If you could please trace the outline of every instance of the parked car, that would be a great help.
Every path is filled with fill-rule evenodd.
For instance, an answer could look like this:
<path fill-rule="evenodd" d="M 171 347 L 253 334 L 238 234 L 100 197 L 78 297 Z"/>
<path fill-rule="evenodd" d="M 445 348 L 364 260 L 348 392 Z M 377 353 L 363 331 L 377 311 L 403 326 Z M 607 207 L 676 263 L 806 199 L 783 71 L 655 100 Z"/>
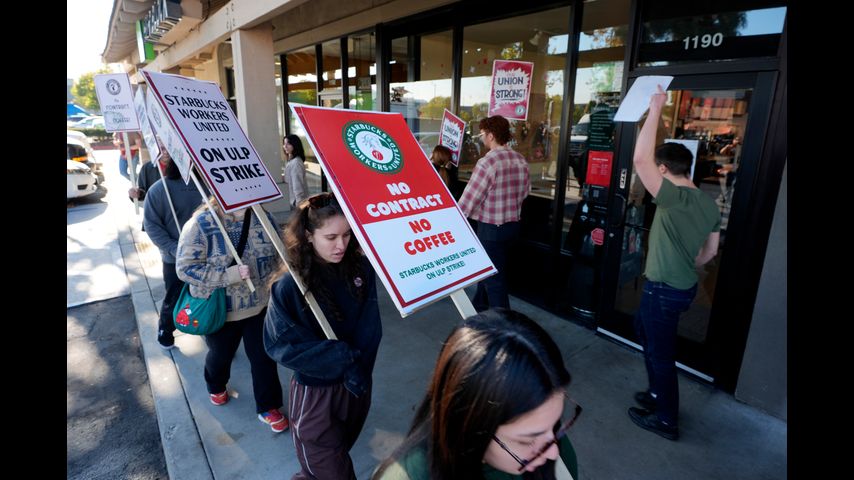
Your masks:
<path fill-rule="evenodd" d="M 86 135 L 79 131 L 67 129 L 67 136 L 79 140 L 83 144 L 88 154 L 94 157 L 94 151 L 92 147 L 89 139 Z"/>
<path fill-rule="evenodd" d="M 90 116 L 79 121 L 71 125 L 74 128 L 86 128 L 90 129 L 95 128 L 100 128 L 104 129 L 105 125 L 103 116 Z"/>
<path fill-rule="evenodd" d="M 89 167 L 82 163 L 72 160 L 67 160 L 67 199 L 82 197 L 95 193 L 97 190 L 98 179 Z"/>
<path fill-rule="evenodd" d="M 414 132 L 414 135 L 419 144 L 419 145 L 424 152 L 428 159 L 431 157 L 433 149 L 439 143 L 440 137 L 439 132 Z"/>
<path fill-rule="evenodd" d="M 67 138 L 67 160 L 78 162 L 87 166 L 96 176 L 99 182 L 104 182 L 104 176 L 101 163 L 96 160 L 92 149 L 87 140 L 82 140 L 68 133 Z"/>

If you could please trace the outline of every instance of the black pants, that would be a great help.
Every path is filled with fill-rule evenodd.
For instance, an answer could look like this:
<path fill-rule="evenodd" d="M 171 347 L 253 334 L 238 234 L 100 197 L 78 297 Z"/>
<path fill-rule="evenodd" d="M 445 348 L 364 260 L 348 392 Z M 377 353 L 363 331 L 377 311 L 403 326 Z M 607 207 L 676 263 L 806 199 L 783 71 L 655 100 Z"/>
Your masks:
<path fill-rule="evenodd" d="M 472 303 L 477 311 L 481 311 L 491 308 L 499 307 L 510 308 L 506 273 L 507 261 L 511 245 L 517 240 L 520 234 L 520 222 L 514 221 L 500 225 L 478 222 L 476 234 L 493 264 L 497 268 L 498 273 L 479 282 Z"/>
<path fill-rule="evenodd" d="M 177 277 L 175 263 L 164 263 L 162 269 L 166 292 L 162 304 L 158 326 L 159 329 L 171 333 L 175 331 L 173 311 L 176 302 L 185 283 Z"/>
<path fill-rule="evenodd" d="M 282 387 L 278 377 L 277 364 L 265 352 L 262 340 L 263 325 L 266 312 L 266 308 L 256 315 L 239 321 L 226 322 L 223 328 L 212 334 L 204 337 L 209 350 L 206 356 L 204 376 L 209 394 L 214 394 L 224 392 L 230 376 L 230 369 L 235 354 L 242 339 L 251 368 L 252 381 L 257 413 L 262 413 L 283 406 Z"/>

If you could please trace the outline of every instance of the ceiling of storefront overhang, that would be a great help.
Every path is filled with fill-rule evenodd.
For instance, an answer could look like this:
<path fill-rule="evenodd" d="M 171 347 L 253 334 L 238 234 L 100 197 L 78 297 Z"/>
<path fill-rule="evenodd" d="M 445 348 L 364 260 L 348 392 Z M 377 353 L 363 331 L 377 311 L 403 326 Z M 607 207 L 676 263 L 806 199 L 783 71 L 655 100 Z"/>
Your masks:
<path fill-rule="evenodd" d="M 153 0 L 115 0 L 109 23 L 107 41 L 102 56 L 105 62 L 109 63 L 118 62 L 132 53 L 136 48 L 135 22 L 146 16 L 154 2 Z"/>

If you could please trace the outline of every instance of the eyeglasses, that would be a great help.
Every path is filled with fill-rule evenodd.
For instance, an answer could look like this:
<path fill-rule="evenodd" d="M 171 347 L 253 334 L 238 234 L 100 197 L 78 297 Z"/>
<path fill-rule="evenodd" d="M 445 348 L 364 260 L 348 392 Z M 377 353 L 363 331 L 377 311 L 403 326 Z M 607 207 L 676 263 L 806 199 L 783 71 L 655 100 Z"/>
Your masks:
<path fill-rule="evenodd" d="M 334 195 L 330 194 L 318 194 L 310 197 L 306 200 L 311 208 L 318 209 L 323 208 L 331 204 L 334 199 Z"/>
<path fill-rule="evenodd" d="M 493 440 L 516 461 L 520 464 L 519 472 L 522 472 L 526 466 L 541 456 L 550 448 L 565 436 L 569 428 L 573 425 L 580 415 L 582 411 L 582 407 L 570 399 L 575 405 L 573 415 L 565 422 L 561 425 L 555 433 L 554 438 L 541 447 L 533 456 L 527 459 L 523 459 L 512 451 L 507 445 L 493 434 Z"/>

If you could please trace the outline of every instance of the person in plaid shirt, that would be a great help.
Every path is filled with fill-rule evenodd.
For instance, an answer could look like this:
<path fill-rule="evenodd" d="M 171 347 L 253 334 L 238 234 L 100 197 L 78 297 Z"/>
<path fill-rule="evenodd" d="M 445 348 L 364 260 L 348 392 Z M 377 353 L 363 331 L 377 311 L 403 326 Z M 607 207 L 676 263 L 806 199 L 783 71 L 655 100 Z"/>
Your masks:
<path fill-rule="evenodd" d="M 477 222 L 477 236 L 499 273 L 478 283 L 477 290 L 472 302 L 477 312 L 492 307 L 510 308 L 507 290 L 506 271 L 508 249 L 519 237 L 522 202 L 531 190 L 528 164 L 525 158 L 507 145 L 511 137 L 508 120 L 501 116 L 491 116 L 480 121 L 479 125 L 481 141 L 490 150 L 477 164 L 458 204 L 466 216 Z"/>

